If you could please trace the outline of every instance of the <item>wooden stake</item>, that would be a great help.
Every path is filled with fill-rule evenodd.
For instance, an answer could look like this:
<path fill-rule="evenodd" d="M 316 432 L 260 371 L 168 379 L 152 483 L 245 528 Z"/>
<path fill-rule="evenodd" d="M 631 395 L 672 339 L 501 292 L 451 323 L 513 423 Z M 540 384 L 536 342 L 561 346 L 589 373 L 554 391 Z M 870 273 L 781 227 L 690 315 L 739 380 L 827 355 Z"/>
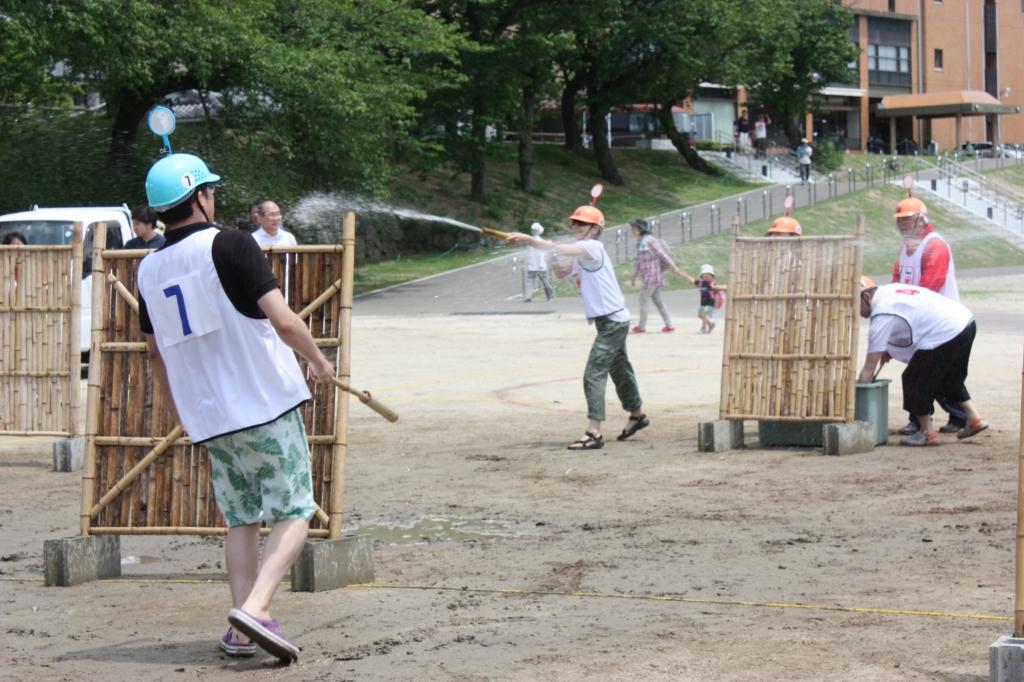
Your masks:
<path fill-rule="evenodd" d="M 84 455 L 83 478 L 83 494 L 80 531 L 82 535 L 88 535 L 90 531 L 97 465 L 96 438 L 98 434 L 100 419 L 99 409 L 101 381 L 101 356 L 99 345 L 102 340 L 103 316 L 103 250 L 106 244 L 106 223 L 100 222 L 94 226 L 94 239 L 92 259 L 92 317 L 90 361 L 88 373 L 86 415 L 86 446 Z"/>
<path fill-rule="evenodd" d="M 342 341 L 338 357 L 338 378 L 345 384 L 350 384 L 351 376 L 351 335 L 353 286 L 354 280 L 355 222 L 355 214 L 350 212 L 344 215 L 342 242 L 344 248 L 342 262 L 342 288 L 340 294 L 340 324 L 339 337 Z M 343 519 L 342 509 L 344 489 L 344 474 L 347 451 L 347 433 L 349 400 L 348 393 L 343 391 L 335 399 L 335 441 L 332 454 L 330 502 L 327 510 L 330 517 L 328 538 L 337 540 L 341 535 Z"/>

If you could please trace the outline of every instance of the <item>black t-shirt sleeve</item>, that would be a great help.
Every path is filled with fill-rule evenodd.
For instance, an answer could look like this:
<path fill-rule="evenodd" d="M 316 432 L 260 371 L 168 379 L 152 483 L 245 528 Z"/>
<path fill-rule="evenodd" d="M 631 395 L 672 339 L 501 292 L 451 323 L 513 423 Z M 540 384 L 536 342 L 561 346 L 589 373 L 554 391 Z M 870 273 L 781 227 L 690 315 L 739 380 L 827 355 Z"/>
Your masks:
<path fill-rule="evenodd" d="M 139 323 L 141 330 L 144 334 L 153 334 L 154 330 L 149 316 L 144 297 L 140 295 L 138 300 L 139 306 Z"/>
<path fill-rule="evenodd" d="M 242 230 L 225 230 L 216 235 L 212 244 L 212 257 L 216 271 L 226 294 L 233 305 L 241 314 L 254 319 L 266 318 L 256 302 L 265 294 L 279 287 L 278 281 L 274 275 L 266 258 L 256 241 L 251 234 Z"/>

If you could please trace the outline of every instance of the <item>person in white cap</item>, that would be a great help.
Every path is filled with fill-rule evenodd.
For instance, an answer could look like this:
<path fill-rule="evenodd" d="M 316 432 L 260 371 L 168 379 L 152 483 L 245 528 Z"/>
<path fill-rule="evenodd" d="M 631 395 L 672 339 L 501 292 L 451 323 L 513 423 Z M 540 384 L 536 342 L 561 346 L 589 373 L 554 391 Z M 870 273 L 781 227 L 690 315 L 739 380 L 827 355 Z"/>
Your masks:
<path fill-rule="evenodd" d="M 809 143 L 807 138 L 802 138 L 801 142 L 796 151 L 800 174 L 801 184 L 805 184 L 809 180 L 812 160 L 813 149 Z"/>
<path fill-rule="evenodd" d="M 698 316 L 702 322 L 700 333 L 711 333 L 716 325 L 711 319 L 716 307 L 715 291 L 727 290 L 727 286 L 716 284 L 713 265 L 705 263 L 701 266 L 699 279 L 695 283 L 700 293 L 700 304 L 698 310 Z"/>
<path fill-rule="evenodd" d="M 528 244 L 526 258 L 526 278 L 523 293 L 523 302 L 531 302 L 539 280 L 544 289 L 547 300 L 550 301 L 553 295 L 553 289 L 550 282 L 547 251 Z M 534 222 L 531 226 L 532 236 L 539 237 L 544 233 L 544 227 L 538 222 Z"/>
<path fill-rule="evenodd" d="M 908 364 L 902 375 L 904 409 L 914 416 L 920 426 L 919 430 L 902 438 L 899 444 L 913 446 L 932 446 L 940 444 L 932 419 L 934 401 L 956 405 L 965 413 L 966 423 L 956 434 L 959 439 L 968 438 L 988 428 L 989 424 L 976 410 L 965 385 L 976 326 L 973 314 L 964 306 L 926 288 L 902 283 L 895 283 L 877 287 L 864 278 L 862 284 L 860 316 L 870 319 L 867 354 L 857 383 L 873 383 L 878 366 L 892 358 Z"/>

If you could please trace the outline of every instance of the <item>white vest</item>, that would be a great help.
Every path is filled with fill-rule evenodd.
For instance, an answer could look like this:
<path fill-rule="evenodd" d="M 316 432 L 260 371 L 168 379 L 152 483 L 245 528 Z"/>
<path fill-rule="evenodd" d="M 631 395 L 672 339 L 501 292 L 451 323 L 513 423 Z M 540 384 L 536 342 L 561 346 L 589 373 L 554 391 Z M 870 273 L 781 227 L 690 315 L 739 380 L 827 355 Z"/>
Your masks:
<path fill-rule="evenodd" d="M 908 254 L 905 245 L 901 249 L 898 263 L 899 267 L 899 282 L 907 284 L 920 285 L 922 270 L 922 259 L 926 246 L 934 239 L 945 244 L 950 256 L 944 286 L 937 292 L 942 295 L 955 301 L 960 301 L 959 296 L 952 253 L 947 244 L 940 236 L 933 231 L 926 235 L 916 249 L 913 254 Z"/>
<path fill-rule="evenodd" d="M 153 325 L 155 339 L 165 366 L 174 403 L 184 427 L 195 443 L 270 422 L 311 397 L 293 351 L 278 337 L 269 320 L 248 318 L 237 311 L 223 289 L 212 258 L 212 243 L 219 230 L 211 227 L 144 258 L 138 269 L 138 285 Z"/>
<path fill-rule="evenodd" d="M 576 258 L 574 270 L 580 281 L 580 292 L 583 300 L 586 317 L 590 320 L 609 315 L 614 321 L 629 321 L 629 314 L 625 302 L 611 263 L 602 243 L 598 239 L 580 241 L 581 244 L 594 245 L 588 247 L 599 252 L 598 257 L 593 259 L 580 257 Z"/>
<path fill-rule="evenodd" d="M 536 272 L 548 270 L 547 259 L 547 253 L 542 249 L 532 246 L 528 246 L 526 252 L 527 270 Z"/>
<path fill-rule="evenodd" d="M 889 344 L 886 349 L 892 357 L 902 362 L 909 362 L 916 350 L 931 350 L 951 340 L 963 331 L 973 320 L 972 312 L 962 305 L 926 288 L 900 283 L 894 283 L 878 287 L 874 295 L 871 311 L 871 319 L 884 315 L 893 315 L 902 319 L 910 329 L 910 338 L 900 345 Z"/>

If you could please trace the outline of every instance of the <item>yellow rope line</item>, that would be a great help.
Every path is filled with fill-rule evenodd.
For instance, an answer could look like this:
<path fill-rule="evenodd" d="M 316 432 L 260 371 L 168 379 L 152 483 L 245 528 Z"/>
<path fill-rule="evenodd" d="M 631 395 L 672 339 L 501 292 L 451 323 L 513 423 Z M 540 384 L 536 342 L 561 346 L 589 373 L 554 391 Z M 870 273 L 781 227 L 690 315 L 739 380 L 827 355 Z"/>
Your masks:
<path fill-rule="evenodd" d="M 525 596 L 549 596 L 671 602 L 699 605 L 734 606 L 761 608 L 792 609 L 921 617 L 955 618 L 988 621 L 1013 621 L 1014 617 L 989 614 L 977 614 L 954 612 L 860 607 L 737 600 L 700 599 L 673 595 L 641 595 L 626 593 L 607 593 L 576 591 L 570 592 L 531 590 L 516 588 L 470 588 L 438 586 L 366 583 L 347 585 L 353 589 L 369 589 L 443 591 L 485 594 L 495 594 Z M 226 579 L 120 578 L 112 578 L 95 581 L 103 583 L 211 584 L 226 583 Z M 43 582 L 43 578 L 0 577 L 0 582 Z M 289 585 L 289 581 L 285 580 L 282 584 Z"/>

